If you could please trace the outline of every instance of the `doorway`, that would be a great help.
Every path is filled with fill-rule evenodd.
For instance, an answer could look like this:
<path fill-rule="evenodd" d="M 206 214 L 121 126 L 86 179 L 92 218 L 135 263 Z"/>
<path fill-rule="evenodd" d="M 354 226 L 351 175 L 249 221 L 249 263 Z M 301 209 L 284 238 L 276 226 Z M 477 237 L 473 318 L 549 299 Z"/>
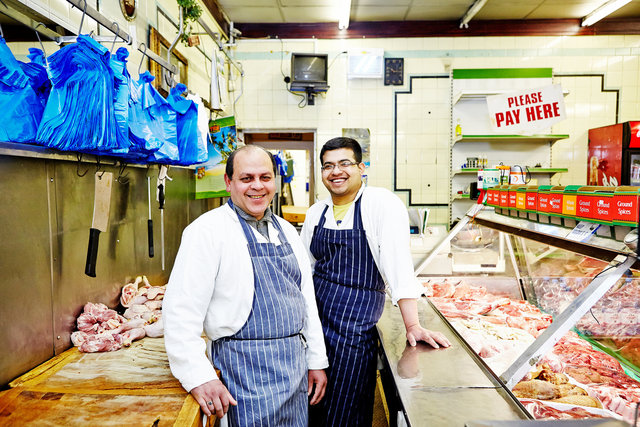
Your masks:
<path fill-rule="evenodd" d="M 293 175 L 290 185 L 290 198 L 285 199 L 293 206 L 310 207 L 315 201 L 315 158 L 314 154 L 316 131 L 272 131 L 268 132 L 259 130 L 243 130 L 244 141 L 246 145 L 257 145 L 275 154 L 281 151 L 288 160 L 288 164 L 293 166 Z M 288 176 L 292 174 L 290 170 Z"/>

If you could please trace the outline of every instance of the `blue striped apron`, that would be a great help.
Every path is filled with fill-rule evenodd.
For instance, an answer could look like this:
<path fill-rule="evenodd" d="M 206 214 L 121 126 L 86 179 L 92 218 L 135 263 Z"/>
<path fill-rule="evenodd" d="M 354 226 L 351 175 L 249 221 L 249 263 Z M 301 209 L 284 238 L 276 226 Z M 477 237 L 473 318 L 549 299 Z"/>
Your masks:
<path fill-rule="evenodd" d="M 230 426 L 306 426 L 308 418 L 308 370 L 305 356 L 306 346 L 300 333 L 303 327 L 305 314 L 305 303 L 300 287 L 301 275 L 298 263 L 292 248 L 276 218 L 272 221 L 279 234 L 280 245 L 269 243 L 258 243 L 256 237 L 244 219 L 238 216 L 248 243 L 248 249 L 252 260 L 255 288 L 252 309 L 246 322 L 240 330 L 232 336 L 212 342 L 212 361 L 222 374 L 222 379 L 232 395 L 238 402 L 237 406 L 231 406 L 227 415 Z M 235 286 L 232 282 L 223 286 Z"/>
<path fill-rule="evenodd" d="M 318 409 L 312 407 L 310 421 L 315 425 L 342 427 L 371 426 L 376 378 L 376 364 L 377 334 L 375 326 L 382 313 L 384 305 L 384 283 L 368 245 L 361 215 L 361 198 L 355 202 L 353 229 L 335 230 L 324 228 L 326 207 L 316 228 L 309 248 L 316 260 L 313 276 L 317 302 L 329 359 L 327 392 Z"/>

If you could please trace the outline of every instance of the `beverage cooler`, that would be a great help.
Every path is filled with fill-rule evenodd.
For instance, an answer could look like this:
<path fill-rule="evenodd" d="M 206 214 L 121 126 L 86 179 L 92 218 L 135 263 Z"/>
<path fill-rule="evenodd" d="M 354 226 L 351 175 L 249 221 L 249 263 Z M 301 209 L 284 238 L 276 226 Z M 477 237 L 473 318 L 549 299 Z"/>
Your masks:
<path fill-rule="evenodd" d="M 591 129 L 588 132 L 588 185 L 597 185 L 612 186 L 627 185 L 640 186 L 640 121 L 630 121 L 622 123 Z"/>

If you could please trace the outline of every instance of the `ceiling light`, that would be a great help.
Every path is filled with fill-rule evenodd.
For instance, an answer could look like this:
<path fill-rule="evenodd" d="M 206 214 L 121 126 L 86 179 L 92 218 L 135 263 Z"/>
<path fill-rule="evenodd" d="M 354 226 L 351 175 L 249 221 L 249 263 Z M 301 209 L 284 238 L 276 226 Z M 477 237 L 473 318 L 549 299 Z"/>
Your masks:
<path fill-rule="evenodd" d="M 485 4 L 488 0 L 476 0 L 469 8 L 463 17 L 460 22 L 459 28 L 468 28 L 468 23 L 481 9 Z"/>
<path fill-rule="evenodd" d="M 617 10 L 631 1 L 632 0 L 610 0 L 586 16 L 582 19 L 581 26 L 589 26 L 597 22 Z"/>
<path fill-rule="evenodd" d="M 351 5 L 351 0 L 343 0 L 340 7 L 339 14 L 338 28 L 341 30 L 346 30 L 349 25 Z"/>

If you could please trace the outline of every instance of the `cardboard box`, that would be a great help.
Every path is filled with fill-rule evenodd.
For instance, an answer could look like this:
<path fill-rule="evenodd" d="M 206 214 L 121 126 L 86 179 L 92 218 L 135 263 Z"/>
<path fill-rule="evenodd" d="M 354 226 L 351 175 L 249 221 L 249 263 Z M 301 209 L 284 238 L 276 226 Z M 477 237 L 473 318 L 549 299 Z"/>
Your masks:
<path fill-rule="evenodd" d="M 634 186 L 620 186 L 622 187 L 617 187 L 614 193 L 614 208 L 612 221 L 614 225 L 631 226 L 637 226 L 638 222 L 638 209 L 640 193 L 640 187 Z"/>
<path fill-rule="evenodd" d="M 616 187 L 607 187 L 586 186 L 578 188 L 576 218 L 579 220 L 585 220 L 608 225 L 612 225 L 613 215 L 613 198 Z"/>
<path fill-rule="evenodd" d="M 562 213 L 565 218 L 575 219 L 577 210 L 577 195 L 578 189 L 582 186 L 576 185 L 570 185 L 565 187 L 563 194 L 562 209 Z"/>
<path fill-rule="evenodd" d="M 563 195 L 565 188 L 564 186 L 553 186 L 549 191 L 549 199 L 548 197 L 549 205 L 548 214 L 554 216 L 562 216 L 563 199 Z"/>
<path fill-rule="evenodd" d="M 550 191 L 553 186 L 549 185 L 543 185 L 538 188 L 537 206 L 537 210 L 538 214 L 542 214 L 547 215 L 549 214 L 550 207 L 549 203 Z"/>

